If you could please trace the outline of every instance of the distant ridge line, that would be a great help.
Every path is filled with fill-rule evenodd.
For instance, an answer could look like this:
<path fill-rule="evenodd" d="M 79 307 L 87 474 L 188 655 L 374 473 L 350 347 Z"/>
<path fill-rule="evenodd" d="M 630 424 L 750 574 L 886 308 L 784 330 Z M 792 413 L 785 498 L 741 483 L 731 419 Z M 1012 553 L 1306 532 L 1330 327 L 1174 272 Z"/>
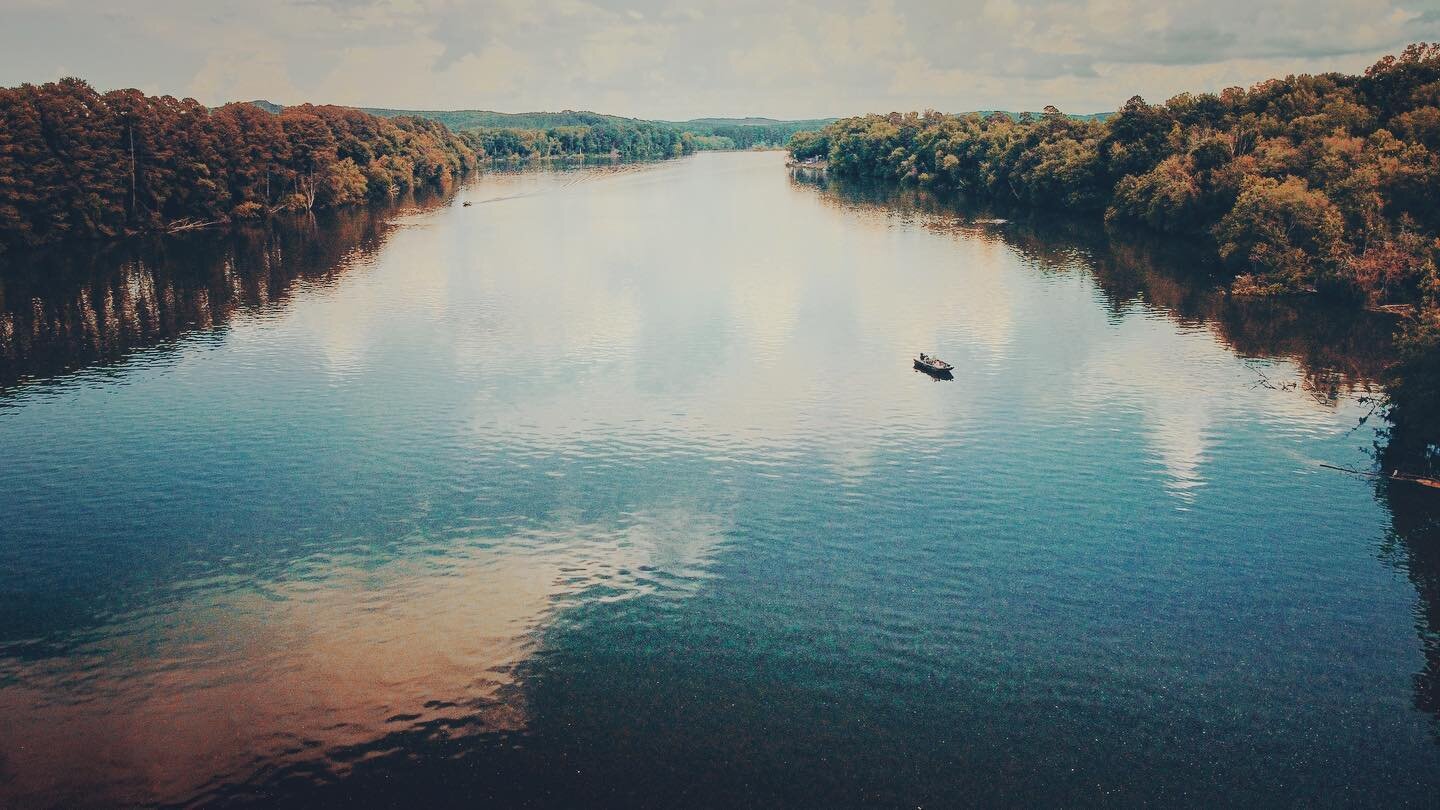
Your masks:
<path fill-rule="evenodd" d="M 680 120 L 636 118 L 588 111 L 564 110 L 556 112 L 535 111 L 512 113 L 478 109 L 440 110 L 416 110 L 360 107 L 363 112 L 382 117 L 414 116 L 439 121 L 453 130 L 484 128 L 541 129 L 566 126 L 591 126 L 606 123 L 647 124 L 685 129 L 702 133 L 725 127 L 781 127 L 789 129 L 818 129 L 839 119 L 835 117 L 810 119 L 778 119 L 754 116 L 730 118 L 724 117 L 708 117 Z M 953 114 L 961 116 L 972 114 L 984 116 L 998 113 L 1017 118 L 1026 113 L 1002 110 L 975 110 Z M 1112 116 L 1113 112 L 1066 114 L 1073 119 L 1102 121 Z M 248 102 L 272 113 L 279 113 L 285 107 L 264 99 Z M 1029 111 L 1030 115 L 1038 117 L 1043 114 L 1038 111 Z"/>

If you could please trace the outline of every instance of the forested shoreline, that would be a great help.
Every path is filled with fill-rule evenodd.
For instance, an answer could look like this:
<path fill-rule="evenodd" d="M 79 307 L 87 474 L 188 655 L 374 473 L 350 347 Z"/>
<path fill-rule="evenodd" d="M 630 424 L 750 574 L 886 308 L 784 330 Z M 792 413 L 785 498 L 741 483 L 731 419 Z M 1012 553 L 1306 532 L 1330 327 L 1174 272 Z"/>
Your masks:
<path fill-rule="evenodd" d="M 611 156 L 626 160 L 650 160 L 677 157 L 693 153 L 698 146 L 692 133 L 678 131 L 645 122 L 619 124 L 602 120 L 595 123 L 537 129 L 500 127 L 484 127 L 458 131 L 457 137 L 484 159 L 515 160 L 596 156 Z"/>
<path fill-rule="evenodd" d="M 106 238 L 262 218 L 283 212 L 336 208 L 394 196 L 412 189 L 444 186 L 486 161 L 592 157 L 643 160 L 674 158 L 701 150 L 780 145 L 805 122 L 699 120 L 692 122 L 660 122 L 575 112 L 541 114 L 421 113 L 309 105 L 283 107 L 262 101 L 234 103 L 211 109 L 192 99 L 147 95 L 132 88 L 101 93 L 79 78 L 65 78 L 57 82 L 0 89 L 0 251 L 80 238 Z M 475 126 L 491 119 L 517 126 Z M 447 127 L 446 116 L 464 129 Z"/>
<path fill-rule="evenodd" d="M 1214 93 L 1182 94 L 1156 106 L 1136 96 L 1106 120 L 1072 118 L 1049 106 L 1041 115 L 905 113 L 844 118 L 819 130 L 797 133 L 789 147 L 796 159 L 824 157 L 833 173 L 890 179 L 1000 202 L 1089 213 L 1112 222 L 1132 222 L 1162 233 L 1197 239 L 1232 270 L 1232 294 L 1263 295 L 1314 292 L 1405 310 L 1396 340 L 1397 362 L 1387 383 L 1392 427 L 1388 450 L 1435 468 L 1440 437 L 1440 230 L 1440 44 L 1419 43 L 1379 61 L 1360 75 L 1331 74 L 1290 76 Z"/>
<path fill-rule="evenodd" d="M 582 111 L 509 113 L 481 110 L 402 110 L 364 107 L 364 111 L 384 117 L 422 117 L 445 124 L 451 131 L 486 145 L 486 157 L 500 160 L 563 158 L 610 153 L 627 160 L 662 159 L 696 151 L 771 148 L 783 148 L 797 131 L 820 127 L 835 119 L 781 120 L 762 118 L 712 118 L 677 121 L 640 119 Z M 285 109 L 266 100 L 250 102 L 275 112 Z"/>
<path fill-rule="evenodd" d="M 684 156 L 695 152 L 783 147 L 800 127 L 809 122 L 727 123 L 723 121 L 666 122 L 619 118 L 591 113 L 563 113 L 513 117 L 518 121 L 537 124 L 552 119 L 566 122 L 550 126 L 470 126 L 454 129 L 458 136 L 486 159 L 500 160 L 561 159 L 595 156 L 610 156 L 625 160 L 653 160 Z"/>
<path fill-rule="evenodd" d="M 82 80 L 69 78 L 53 83 L 0 89 L 0 251 L 76 238 L 103 238 L 265 217 L 279 212 L 337 208 L 428 186 L 444 186 L 478 164 L 474 150 L 439 123 L 419 118 L 385 119 L 346 107 L 301 105 L 273 113 L 247 102 L 209 109 L 192 99 L 148 96 L 135 89 L 99 93 Z"/>

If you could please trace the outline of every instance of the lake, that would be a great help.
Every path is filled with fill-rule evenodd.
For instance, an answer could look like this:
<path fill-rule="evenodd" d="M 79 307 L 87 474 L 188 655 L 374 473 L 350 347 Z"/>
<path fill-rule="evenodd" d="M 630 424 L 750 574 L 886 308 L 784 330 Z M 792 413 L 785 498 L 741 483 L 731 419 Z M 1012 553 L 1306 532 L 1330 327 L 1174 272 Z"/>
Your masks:
<path fill-rule="evenodd" d="M 11 807 L 138 804 L 335 806 L 508 805 L 1431 804 L 1440 789 L 1440 509 L 1433 494 L 1319 467 L 1369 467 L 1379 419 L 1370 415 L 1391 322 L 1308 303 L 1230 300 L 1195 251 L 1068 221 L 968 209 L 920 193 L 792 176 L 779 152 L 703 154 L 667 163 L 488 173 L 443 196 L 279 226 L 12 257 L 0 280 L 0 805 Z M 922 350 L 956 365 L 950 381 L 911 368 Z"/>

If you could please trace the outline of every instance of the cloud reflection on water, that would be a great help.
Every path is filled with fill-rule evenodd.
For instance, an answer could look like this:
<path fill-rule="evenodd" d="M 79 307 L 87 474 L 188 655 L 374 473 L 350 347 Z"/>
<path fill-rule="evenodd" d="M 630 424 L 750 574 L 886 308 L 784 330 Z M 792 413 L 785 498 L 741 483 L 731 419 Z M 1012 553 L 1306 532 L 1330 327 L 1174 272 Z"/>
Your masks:
<path fill-rule="evenodd" d="M 722 543 L 724 520 L 677 505 L 600 524 L 571 518 L 509 536 L 417 544 L 398 556 L 381 559 L 320 554 L 298 560 L 282 576 L 262 581 L 224 575 L 174 586 L 172 595 L 133 615 L 119 617 L 63 657 L 30 660 L 0 656 L 0 715 L 8 718 L 0 764 L 0 804 L 94 806 L 203 800 L 210 792 L 300 762 L 310 763 L 328 778 L 342 777 L 355 762 L 346 752 L 401 729 L 435 727 L 448 736 L 520 730 L 527 724 L 524 685 L 517 668 L 543 644 L 546 631 L 570 609 L 589 603 L 641 597 L 682 598 L 703 584 L 709 560 Z"/>

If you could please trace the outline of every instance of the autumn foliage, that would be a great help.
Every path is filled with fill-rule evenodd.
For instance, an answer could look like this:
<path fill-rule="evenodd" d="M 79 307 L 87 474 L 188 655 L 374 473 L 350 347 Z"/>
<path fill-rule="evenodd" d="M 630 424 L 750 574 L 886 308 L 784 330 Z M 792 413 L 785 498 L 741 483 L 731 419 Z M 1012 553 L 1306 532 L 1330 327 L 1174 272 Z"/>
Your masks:
<path fill-rule="evenodd" d="M 816 133 L 799 133 L 790 144 L 796 157 L 825 155 L 833 171 L 890 178 L 1026 205 L 1103 213 L 1112 221 L 1130 221 L 1158 231 L 1207 239 L 1236 273 L 1236 293 L 1273 293 L 1318 289 L 1353 293 L 1376 302 L 1435 303 L 1437 237 L 1440 233 L 1440 45 L 1417 44 L 1378 62 L 1360 76 L 1336 74 L 1290 76 L 1217 93 L 1183 94 L 1155 106 L 1136 96 L 1104 121 L 1070 118 L 1051 106 L 1041 115 L 895 113 L 843 119 Z"/>
<path fill-rule="evenodd" d="M 306 210 L 344 206 L 422 186 L 443 185 L 475 165 L 475 153 L 439 123 L 417 118 L 379 118 L 351 108 L 302 105 L 275 114 L 248 103 L 231 104 L 212 110 L 191 99 L 148 96 L 135 89 L 99 93 L 82 80 L 72 78 L 49 84 L 0 89 L 0 249 L 39 244 L 72 237 L 103 237 L 176 228 L 188 224 L 259 218 L 284 210 Z"/>

